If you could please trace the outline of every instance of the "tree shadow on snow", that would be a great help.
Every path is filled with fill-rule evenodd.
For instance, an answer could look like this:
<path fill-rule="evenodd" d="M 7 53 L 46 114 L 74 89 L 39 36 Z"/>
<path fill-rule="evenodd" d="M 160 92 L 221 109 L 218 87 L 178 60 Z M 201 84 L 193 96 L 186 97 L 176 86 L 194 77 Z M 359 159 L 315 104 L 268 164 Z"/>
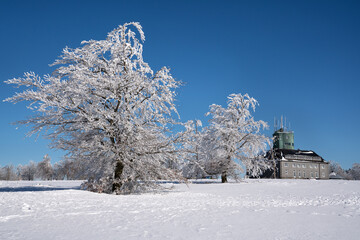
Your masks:
<path fill-rule="evenodd" d="M 51 191 L 72 190 L 80 190 L 80 186 L 76 187 L 55 187 L 37 186 L 22 186 L 20 187 L 0 187 L 0 192 L 26 192 Z"/>

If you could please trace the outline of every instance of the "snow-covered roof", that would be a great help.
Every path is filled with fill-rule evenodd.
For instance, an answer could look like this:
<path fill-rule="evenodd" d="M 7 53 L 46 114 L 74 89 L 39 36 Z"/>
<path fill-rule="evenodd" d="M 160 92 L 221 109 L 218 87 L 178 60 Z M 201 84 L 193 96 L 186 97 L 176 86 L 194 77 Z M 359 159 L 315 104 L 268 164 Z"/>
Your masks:
<path fill-rule="evenodd" d="M 329 174 L 329 179 L 344 179 L 342 176 L 338 175 L 334 172 L 333 172 Z"/>
<path fill-rule="evenodd" d="M 288 160 L 291 161 L 311 161 L 324 162 L 324 159 L 313 151 L 311 150 L 304 150 L 296 149 L 298 150 L 292 149 L 273 149 L 274 153 L 274 158 L 277 159 L 284 161 Z M 271 151 L 269 151 L 267 155 L 268 155 L 268 159 L 272 157 Z"/>

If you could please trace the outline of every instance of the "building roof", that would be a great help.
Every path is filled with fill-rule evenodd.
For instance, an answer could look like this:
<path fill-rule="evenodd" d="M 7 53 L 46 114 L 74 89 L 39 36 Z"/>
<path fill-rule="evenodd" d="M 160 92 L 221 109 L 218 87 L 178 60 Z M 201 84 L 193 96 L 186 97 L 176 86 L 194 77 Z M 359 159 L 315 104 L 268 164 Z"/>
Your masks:
<path fill-rule="evenodd" d="M 341 180 L 345 178 L 341 176 L 336 174 L 337 173 L 333 172 L 329 174 L 329 178 L 332 179 L 341 179 Z"/>
<path fill-rule="evenodd" d="M 292 149 L 279 149 L 275 148 L 277 149 L 273 149 L 274 153 L 274 158 L 277 159 L 287 160 L 304 161 L 319 161 L 324 162 L 324 159 L 315 152 L 311 150 L 304 150 L 296 149 L 298 150 Z M 267 157 L 269 158 L 273 157 L 271 155 L 271 150 L 267 153 Z"/>

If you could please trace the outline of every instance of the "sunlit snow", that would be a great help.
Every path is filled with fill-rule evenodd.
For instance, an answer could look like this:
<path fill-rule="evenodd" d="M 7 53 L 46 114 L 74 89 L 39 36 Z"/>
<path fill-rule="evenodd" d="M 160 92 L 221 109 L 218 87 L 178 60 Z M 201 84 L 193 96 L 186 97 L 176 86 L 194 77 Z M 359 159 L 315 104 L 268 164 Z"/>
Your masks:
<path fill-rule="evenodd" d="M 10 182 L 0 181 L 0 239 L 165 239 L 314 239 L 357 239 L 360 235 L 360 181 L 272 180 L 245 180 L 239 183 L 221 184 L 217 183 L 209 184 L 173 184 L 174 190 L 137 195 L 112 195 L 95 193 L 79 190 L 80 181 L 56 181 Z"/>

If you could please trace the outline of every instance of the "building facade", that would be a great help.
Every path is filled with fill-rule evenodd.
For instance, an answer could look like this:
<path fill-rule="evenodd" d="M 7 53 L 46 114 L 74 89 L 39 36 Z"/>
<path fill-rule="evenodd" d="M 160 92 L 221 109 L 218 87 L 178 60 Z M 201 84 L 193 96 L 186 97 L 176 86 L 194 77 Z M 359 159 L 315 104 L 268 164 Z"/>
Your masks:
<path fill-rule="evenodd" d="M 306 150 L 294 149 L 294 132 L 285 130 L 282 127 L 278 130 L 273 133 L 274 141 L 273 148 L 266 153 L 266 158 L 274 163 L 274 169 L 270 171 L 265 172 L 262 177 L 266 177 L 291 179 L 329 179 L 329 163 L 327 162 L 320 156 L 312 150 Z"/>
<path fill-rule="evenodd" d="M 325 160 L 313 151 L 298 150 L 288 149 L 273 149 L 273 158 L 276 159 L 276 167 L 275 172 L 277 178 L 283 178 L 290 179 L 288 178 L 303 179 L 329 179 L 329 163 L 324 161 Z"/>

